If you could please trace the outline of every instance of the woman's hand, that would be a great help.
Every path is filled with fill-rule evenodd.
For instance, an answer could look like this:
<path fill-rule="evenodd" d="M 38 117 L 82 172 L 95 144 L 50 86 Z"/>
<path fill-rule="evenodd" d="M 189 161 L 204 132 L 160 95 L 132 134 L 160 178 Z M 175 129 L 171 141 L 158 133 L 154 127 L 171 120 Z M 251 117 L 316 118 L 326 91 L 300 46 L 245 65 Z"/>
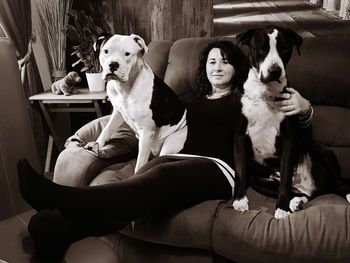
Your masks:
<path fill-rule="evenodd" d="M 290 116 L 298 114 L 301 115 L 305 115 L 309 110 L 311 105 L 309 101 L 302 97 L 299 93 L 299 92 L 294 89 L 289 87 L 290 88 L 286 88 L 287 92 L 281 93 L 276 96 L 277 101 L 275 102 L 276 108 L 283 112 L 285 116 Z"/>

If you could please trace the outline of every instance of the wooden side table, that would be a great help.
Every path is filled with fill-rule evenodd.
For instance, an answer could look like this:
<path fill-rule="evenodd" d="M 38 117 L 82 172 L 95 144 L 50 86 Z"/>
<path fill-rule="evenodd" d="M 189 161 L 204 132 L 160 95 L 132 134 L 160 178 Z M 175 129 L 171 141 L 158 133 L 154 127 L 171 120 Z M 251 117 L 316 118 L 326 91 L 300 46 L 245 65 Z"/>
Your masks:
<path fill-rule="evenodd" d="M 51 160 L 52 156 L 53 144 L 55 144 L 60 153 L 64 148 L 64 144 L 60 140 L 56 132 L 53 122 L 49 113 L 52 112 L 96 112 L 97 117 L 101 117 L 102 113 L 99 102 L 106 103 L 107 99 L 106 91 L 96 92 L 91 92 L 86 88 L 84 89 L 75 89 L 79 92 L 77 94 L 73 94 L 69 96 L 61 95 L 57 95 L 53 94 L 50 90 L 39 94 L 34 95 L 28 98 L 31 103 L 38 102 L 47 124 L 50 132 L 49 137 L 47 149 L 44 173 L 46 174 L 49 173 L 50 169 Z M 91 104 L 91 107 L 74 107 L 74 104 Z M 60 104 L 62 107 L 55 107 L 53 106 Z"/>

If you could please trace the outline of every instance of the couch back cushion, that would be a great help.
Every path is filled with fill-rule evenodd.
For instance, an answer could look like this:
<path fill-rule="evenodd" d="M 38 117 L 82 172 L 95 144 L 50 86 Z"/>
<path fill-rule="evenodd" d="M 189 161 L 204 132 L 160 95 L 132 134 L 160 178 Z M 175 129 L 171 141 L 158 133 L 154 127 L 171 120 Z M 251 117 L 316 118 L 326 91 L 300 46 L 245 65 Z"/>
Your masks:
<path fill-rule="evenodd" d="M 153 71 L 159 78 L 164 79 L 164 78 L 168 63 L 168 57 L 170 49 L 173 43 L 172 41 L 162 40 L 158 40 L 160 41 L 155 41 L 150 43 L 148 47 L 149 51 L 149 52 L 144 55 L 144 58 Z"/>
<path fill-rule="evenodd" d="M 349 74 L 350 50 L 350 37 L 340 36 L 335 37 L 328 37 L 306 38 L 301 48 L 301 57 L 295 51 L 287 69 L 288 76 L 291 86 L 296 89 L 305 97 L 309 99 L 314 106 L 315 113 L 313 122 L 314 138 L 318 141 L 333 149 L 336 153 L 341 165 L 342 173 L 343 177 L 350 177 L 350 81 Z M 164 78 L 165 82 L 183 99 L 191 88 L 195 79 L 199 61 L 199 53 L 208 43 L 214 40 L 214 38 L 186 38 L 175 41 L 170 47 L 168 42 L 162 42 L 156 41 L 151 43 L 150 47 L 158 47 L 156 48 L 151 48 L 147 58 L 153 57 L 162 62 L 161 67 L 153 58 L 151 67 L 159 71 L 159 68 L 166 67 Z M 227 40 L 236 41 L 231 38 L 221 38 Z M 159 58 L 164 55 L 168 57 Z M 169 48 L 168 52 L 163 51 Z"/>

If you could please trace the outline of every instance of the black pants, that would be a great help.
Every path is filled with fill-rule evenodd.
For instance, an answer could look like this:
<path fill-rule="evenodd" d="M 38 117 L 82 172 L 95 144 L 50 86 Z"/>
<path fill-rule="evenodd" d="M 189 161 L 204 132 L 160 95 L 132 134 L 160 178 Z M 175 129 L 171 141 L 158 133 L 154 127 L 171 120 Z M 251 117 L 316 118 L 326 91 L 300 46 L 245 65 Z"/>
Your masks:
<path fill-rule="evenodd" d="M 98 233 L 96 224 L 100 224 L 104 235 L 107 224 L 113 226 L 126 224 L 133 220 L 155 213 L 159 214 L 166 211 L 184 209 L 208 200 L 223 199 L 231 199 L 232 189 L 230 184 L 215 163 L 205 158 L 175 159 L 164 157 L 157 157 L 148 163 L 136 174 L 128 179 L 104 185 L 83 187 L 72 187 L 59 185 L 48 181 L 31 186 L 32 192 L 39 198 L 32 198 L 29 203 L 38 210 L 58 210 L 71 222 L 79 223 L 86 226 L 94 226 L 93 236 Z"/>

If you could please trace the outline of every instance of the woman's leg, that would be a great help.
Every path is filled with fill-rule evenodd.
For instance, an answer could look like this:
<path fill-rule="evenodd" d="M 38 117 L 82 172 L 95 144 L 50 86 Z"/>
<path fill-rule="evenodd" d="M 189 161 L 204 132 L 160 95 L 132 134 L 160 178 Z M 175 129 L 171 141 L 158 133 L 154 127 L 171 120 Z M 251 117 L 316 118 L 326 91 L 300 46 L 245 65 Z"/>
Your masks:
<path fill-rule="evenodd" d="M 102 222 L 97 222 L 89 220 L 71 221 L 64 216 L 59 210 L 42 210 L 31 217 L 28 226 L 28 232 L 30 233 L 35 249 L 34 258 L 48 262 L 62 262 L 62 260 L 68 247 L 74 242 L 90 236 L 104 236 L 116 232 L 125 227 L 126 224 L 117 225 L 105 224 Z"/>
<path fill-rule="evenodd" d="M 158 157 L 149 162 L 139 173 L 126 180 L 105 185 L 86 187 L 69 187 L 56 184 L 44 178 L 36 173 L 26 161 L 22 162 L 18 165 L 20 190 L 23 196 L 33 207 L 39 211 L 45 209 L 58 209 L 68 218 L 74 221 L 84 220 L 84 218 L 108 224 L 124 224 L 153 212 L 158 212 L 164 209 L 173 208 L 179 209 L 189 207 L 204 201 L 214 199 L 227 199 L 231 197 L 232 190 L 226 178 L 216 164 L 207 159 L 200 158 L 185 160 L 170 160 L 164 157 Z"/>
<path fill-rule="evenodd" d="M 164 210 L 185 208 L 210 199 L 227 199 L 231 197 L 231 188 L 221 171 L 214 163 L 206 159 L 176 160 L 169 160 L 161 156 L 149 162 L 134 176 L 130 179 L 116 183 L 92 187 L 69 187 L 57 185 L 37 174 L 27 162 L 21 162 L 18 166 L 20 189 L 23 196 L 32 206 L 40 212 L 31 218 L 28 228 L 34 243 L 37 257 L 46 260 L 61 259 L 70 244 L 88 236 L 100 236 L 115 232 L 124 227 L 129 221 L 153 212 L 159 212 Z"/>

